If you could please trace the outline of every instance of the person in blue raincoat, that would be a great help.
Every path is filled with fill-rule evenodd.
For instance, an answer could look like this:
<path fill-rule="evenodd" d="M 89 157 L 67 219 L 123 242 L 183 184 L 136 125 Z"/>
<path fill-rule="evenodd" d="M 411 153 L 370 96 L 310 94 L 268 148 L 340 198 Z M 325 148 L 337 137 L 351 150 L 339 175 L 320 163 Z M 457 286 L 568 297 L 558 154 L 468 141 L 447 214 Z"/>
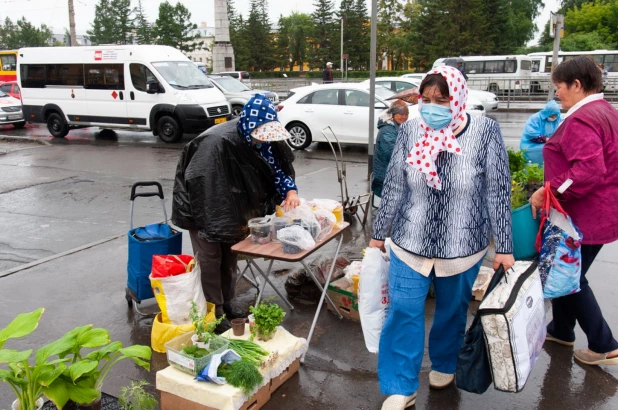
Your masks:
<path fill-rule="evenodd" d="M 520 143 L 520 149 L 525 151 L 526 158 L 533 163 L 543 165 L 543 148 L 548 139 L 554 134 L 560 123 L 560 109 L 556 101 L 553 100 L 548 102 L 546 106 L 539 112 L 531 116 L 526 123 Z"/>
<path fill-rule="evenodd" d="M 377 126 L 379 130 L 376 141 L 373 171 L 373 177 L 371 187 L 373 194 L 382 198 L 382 191 L 387 169 L 391 158 L 397 137 L 399 126 L 407 120 L 409 114 L 408 105 L 403 101 L 398 99 L 393 102 L 388 110 L 379 120 Z"/>

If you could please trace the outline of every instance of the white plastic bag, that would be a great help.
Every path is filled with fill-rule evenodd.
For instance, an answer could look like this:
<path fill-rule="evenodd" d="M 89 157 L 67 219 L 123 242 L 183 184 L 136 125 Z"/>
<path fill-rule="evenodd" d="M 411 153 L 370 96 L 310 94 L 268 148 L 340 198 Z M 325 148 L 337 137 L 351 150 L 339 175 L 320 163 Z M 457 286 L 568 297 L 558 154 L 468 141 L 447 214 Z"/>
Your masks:
<path fill-rule="evenodd" d="M 206 299 L 202 290 L 201 273 L 198 262 L 194 268 L 191 272 L 178 275 L 161 278 L 154 278 L 150 277 L 152 288 L 160 308 L 166 315 L 173 325 L 182 325 L 192 323 L 189 314 L 192 301 L 196 303 L 199 315 L 206 315 L 207 307 Z"/>
<path fill-rule="evenodd" d="M 283 250 L 284 253 L 291 254 L 299 253 L 303 250 L 310 250 L 316 245 L 315 241 L 310 233 L 301 226 L 294 225 L 280 230 L 277 233 L 277 238 L 281 241 Z"/>
<path fill-rule="evenodd" d="M 294 223 L 300 223 L 302 227 L 306 229 L 311 235 L 314 240 L 320 236 L 321 229 L 317 218 L 312 209 L 308 205 L 301 204 L 301 205 L 288 212 L 286 212 L 284 216 L 289 218 Z"/>
<path fill-rule="evenodd" d="M 320 226 L 320 232 L 316 239 L 316 242 L 319 242 L 325 239 L 332 231 L 337 222 L 335 215 L 331 212 L 324 209 L 319 209 L 314 212 L 314 214 Z"/>
<path fill-rule="evenodd" d="M 388 284 L 389 264 L 388 255 L 383 253 L 377 248 L 367 248 L 361 266 L 358 300 L 359 313 L 366 346 L 370 353 L 378 353 L 380 336 L 390 304 L 390 299 L 388 289 Z"/>

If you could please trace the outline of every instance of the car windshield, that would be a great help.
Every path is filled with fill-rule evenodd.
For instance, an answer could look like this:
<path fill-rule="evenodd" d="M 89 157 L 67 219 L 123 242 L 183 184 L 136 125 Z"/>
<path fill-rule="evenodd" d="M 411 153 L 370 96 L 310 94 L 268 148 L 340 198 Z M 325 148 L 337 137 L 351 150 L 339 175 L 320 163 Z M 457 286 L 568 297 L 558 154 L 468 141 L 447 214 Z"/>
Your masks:
<path fill-rule="evenodd" d="M 214 81 L 218 84 L 224 89 L 229 92 L 236 92 L 251 91 L 251 89 L 241 82 L 231 77 L 227 77 L 216 78 L 212 78 L 212 81 Z"/>
<path fill-rule="evenodd" d="M 9 95 L 2 91 L 0 91 L 0 98 L 7 97 L 9 97 Z"/>
<path fill-rule="evenodd" d="M 381 86 L 376 86 L 376 95 L 384 99 L 391 97 L 396 94 L 395 92 L 388 88 Z"/>
<path fill-rule="evenodd" d="M 194 89 L 213 88 L 213 86 L 210 81 L 198 67 L 191 62 L 186 61 L 167 61 L 165 62 L 153 62 L 152 65 L 163 77 L 171 86 L 177 89 Z"/>

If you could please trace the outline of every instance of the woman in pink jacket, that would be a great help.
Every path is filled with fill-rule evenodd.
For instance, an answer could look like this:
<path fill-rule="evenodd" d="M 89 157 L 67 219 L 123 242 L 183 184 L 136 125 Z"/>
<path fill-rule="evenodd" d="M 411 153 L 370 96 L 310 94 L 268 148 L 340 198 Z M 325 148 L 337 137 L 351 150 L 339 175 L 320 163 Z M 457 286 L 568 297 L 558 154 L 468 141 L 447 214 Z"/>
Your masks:
<path fill-rule="evenodd" d="M 575 339 L 574 327 L 577 321 L 588 338 L 588 348 L 574 351 L 574 356 L 578 361 L 589 365 L 618 364 L 618 344 L 604 318 L 586 277 L 587 272 L 603 245 L 616 241 L 618 237 L 618 112 L 602 97 L 602 75 L 591 58 L 581 56 L 559 63 L 551 77 L 557 88 L 556 96 L 561 100 L 562 108 L 568 110 L 562 123 L 544 147 L 545 177 L 565 210 L 583 234 L 581 285 L 581 292 L 552 300 L 553 320 L 548 326 L 547 340 L 567 346 L 573 346 Z M 540 188 L 530 199 L 535 217 L 542 204 L 544 188 Z"/>

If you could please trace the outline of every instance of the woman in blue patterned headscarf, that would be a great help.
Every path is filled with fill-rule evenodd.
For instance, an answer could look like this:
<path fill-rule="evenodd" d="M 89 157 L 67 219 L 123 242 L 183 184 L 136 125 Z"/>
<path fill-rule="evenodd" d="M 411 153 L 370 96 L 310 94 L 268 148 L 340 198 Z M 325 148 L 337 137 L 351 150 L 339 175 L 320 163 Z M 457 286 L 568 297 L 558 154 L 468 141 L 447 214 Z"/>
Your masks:
<path fill-rule="evenodd" d="M 261 94 L 255 94 L 247 103 L 244 107 L 237 125 L 237 129 L 250 146 L 254 147 L 269 165 L 273 173 L 273 181 L 277 190 L 283 199 L 285 198 L 284 206 L 287 210 L 292 209 L 301 204 L 297 194 L 297 188 L 292 177 L 284 173 L 279 162 L 273 154 L 270 142 L 281 141 L 291 138 L 288 132 L 278 120 L 277 111 L 269 99 Z"/>

